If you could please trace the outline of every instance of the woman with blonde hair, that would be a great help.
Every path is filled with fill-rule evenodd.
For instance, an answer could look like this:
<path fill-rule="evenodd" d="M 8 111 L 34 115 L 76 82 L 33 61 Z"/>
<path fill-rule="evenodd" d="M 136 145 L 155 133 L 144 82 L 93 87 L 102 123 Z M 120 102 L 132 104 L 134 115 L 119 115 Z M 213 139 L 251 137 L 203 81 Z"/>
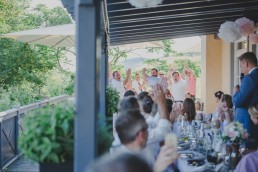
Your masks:
<path fill-rule="evenodd" d="M 236 168 L 236 172 L 257 172 L 258 170 L 258 151 L 256 151 L 251 153 L 250 153 L 244 156 L 239 163 Z M 250 115 L 251 119 L 256 126 L 258 125 L 258 104 L 255 105 L 250 107 L 249 107 L 248 111 Z M 258 146 L 257 144 L 256 146 Z"/>

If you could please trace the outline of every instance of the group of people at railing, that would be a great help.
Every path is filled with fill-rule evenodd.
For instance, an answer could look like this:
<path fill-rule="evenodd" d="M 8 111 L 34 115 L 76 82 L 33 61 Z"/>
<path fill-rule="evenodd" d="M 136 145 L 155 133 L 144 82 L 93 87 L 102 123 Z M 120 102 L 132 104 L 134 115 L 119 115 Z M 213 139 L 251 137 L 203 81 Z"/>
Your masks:
<path fill-rule="evenodd" d="M 110 82 L 110 85 L 117 89 L 121 95 L 121 100 L 118 106 L 119 110 L 114 116 L 113 121 L 113 129 L 114 141 L 110 152 L 115 156 L 123 156 L 117 152 L 124 153 L 133 152 L 147 161 L 154 171 L 178 171 L 177 167 L 173 164 L 178 157 L 178 147 L 173 144 L 168 144 L 162 145 L 165 136 L 169 133 L 175 133 L 178 137 L 178 142 L 192 139 L 190 146 L 191 151 L 199 148 L 199 141 L 204 139 L 204 128 L 211 128 L 212 133 L 205 133 L 211 139 L 205 143 L 216 151 L 222 151 L 222 142 L 219 136 L 228 125 L 233 121 L 238 121 L 242 124 L 249 134 L 249 139 L 244 142 L 246 149 L 256 149 L 258 145 L 258 140 L 256 127 L 258 123 L 258 78 L 257 59 L 254 54 L 248 52 L 239 57 L 241 70 L 245 75 L 241 82 L 241 86 L 236 86 L 233 97 L 220 91 L 216 92 L 215 95 L 217 106 L 213 114 L 207 114 L 201 110 L 202 104 L 198 101 L 194 101 L 194 96 L 187 97 L 186 90 L 193 85 L 196 79 L 192 71 L 186 64 L 184 72 L 187 76 L 186 80 L 181 79 L 180 74 L 171 67 L 166 78 L 158 77 L 158 71 L 152 68 L 152 76 L 147 75 L 146 69 L 143 69 L 143 82 L 148 84 L 153 89 L 149 92 L 143 91 L 144 87 L 139 83 L 137 89 L 132 89 L 126 90 L 120 83 L 127 84 L 121 81 L 121 77 L 118 71 L 113 72 L 113 78 Z M 237 166 L 236 171 L 242 172 L 247 171 L 257 171 L 257 151 L 244 156 Z M 128 69 L 126 81 L 128 82 L 131 73 Z M 169 85 L 172 86 L 172 98 L 168 90 Z M 169 75 L 173 77 L 172 83 L 170 83 Z M 193 138 L 185 138 L 186 135 Z M 196 89 L 195 86 L 192 90 Z M 250 150 L 244 151 L 249 152 Z"/>

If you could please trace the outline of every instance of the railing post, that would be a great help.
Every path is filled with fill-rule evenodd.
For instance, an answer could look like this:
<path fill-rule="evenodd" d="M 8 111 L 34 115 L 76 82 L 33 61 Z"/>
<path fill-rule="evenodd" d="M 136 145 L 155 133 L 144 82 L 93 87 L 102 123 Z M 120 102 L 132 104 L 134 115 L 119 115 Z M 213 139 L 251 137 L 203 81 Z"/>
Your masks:
<path fill-rule="evenodd" d="M 20 116 L 19 109 L 17 109 L 17 116 L 15 118 L 15 155 L 19 155 L 18 141 L 19 139 L 19 129 L 20 125 L 19 127 L 20 123 L 19 125 L 20 120 Z"/>
<path fill-rule="evenodd" d="M 3 170 L 3 153 L 2 148 L 3 150 L 2 139 L 2 117 L 0 120 L 0 169 Z"/>

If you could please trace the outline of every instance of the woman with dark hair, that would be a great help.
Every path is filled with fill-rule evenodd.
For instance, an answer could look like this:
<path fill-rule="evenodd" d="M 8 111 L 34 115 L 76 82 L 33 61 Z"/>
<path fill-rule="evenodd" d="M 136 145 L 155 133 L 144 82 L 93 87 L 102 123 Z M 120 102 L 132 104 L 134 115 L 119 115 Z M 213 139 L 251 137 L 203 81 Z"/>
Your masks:
<path fill-rule="evenodd" d="M 195 104 L 193 100 L 194 99 L 188 98 L 186 98 L 183 103 L 183 115 L 185 115 L 186 119 L 186 121 L 191 122 L 195 119 L 196 113 Z"/>
<path fill-rule="evenodd" d="M 221 91 L 217 91 L 216 93 L 215 91 L 214 97 L 215 95 L 215 99 L 216 107 L 215 112 L 212 113 L 212 121 L 214 121 L 218 120 L 219 113 L 218 112 L 220 111 L 218 111 L 221 106 L 221 98 L 222 98 L 224 93 Z"/>
<path fill-rule="evenodd" d="M 221 99 L 221 105 L 218 109 L 218 118 L 221 124 L 221 130 L 223 131 L 225 126 L 232 122 L 233 120 L 233 109 L 232 96 L 228 95 L 229 94 L 224 94 Z"/>

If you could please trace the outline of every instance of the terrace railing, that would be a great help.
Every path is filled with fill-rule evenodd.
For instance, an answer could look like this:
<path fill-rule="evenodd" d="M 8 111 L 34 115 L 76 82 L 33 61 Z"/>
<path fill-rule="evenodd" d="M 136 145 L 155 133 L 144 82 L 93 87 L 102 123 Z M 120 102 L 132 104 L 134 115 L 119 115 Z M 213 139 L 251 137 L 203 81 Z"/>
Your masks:
<path fill-rule="evenodd" d="M 50 99 L 27 105 L 19 107 L 16 107 L 12 109 L 6 111 L 0 112 L 0 171 L 1 171 L 13 162 L 21 155 L 18 148 L 18 142 L 19 132 L 23 132 L 23 124 L 22 120 L 26 113 L 33 110 L 49 105 L 53 105 L 60 102 L 64 101 L 70 98 L 70 97 L 66 95 L 61 95 L 63 96 L 59 96 L 51 98 Z"/>

